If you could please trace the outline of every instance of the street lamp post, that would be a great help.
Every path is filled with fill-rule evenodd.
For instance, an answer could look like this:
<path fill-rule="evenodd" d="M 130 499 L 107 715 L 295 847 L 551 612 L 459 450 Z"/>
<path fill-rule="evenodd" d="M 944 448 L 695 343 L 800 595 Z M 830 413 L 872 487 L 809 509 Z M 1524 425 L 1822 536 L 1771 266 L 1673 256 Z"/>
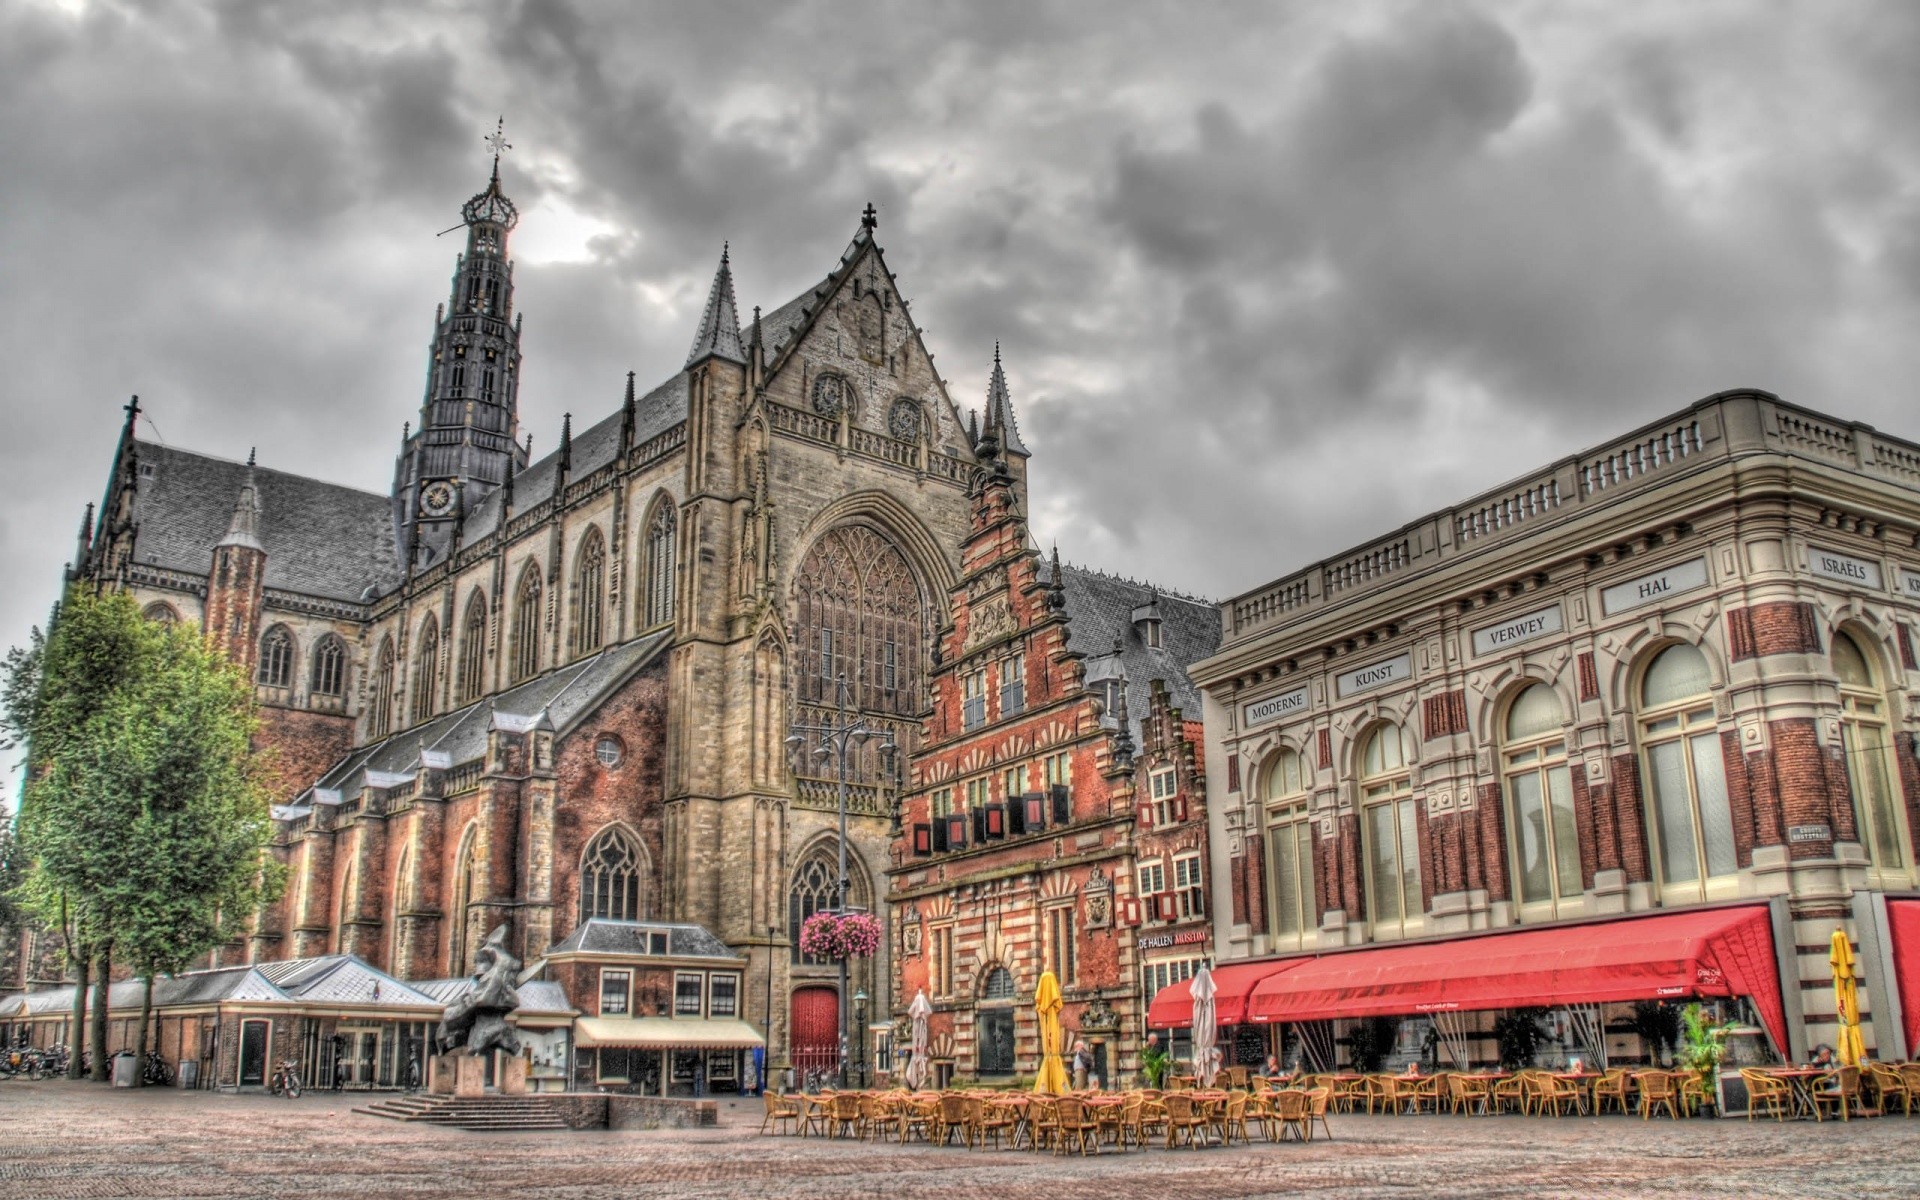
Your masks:
<path fill-rule="evenodd" d="M 836 709 L 826 723 L 794 722 L 785 743 L 795 753 L 804 747 L 810 734 L 822 741 L 814 756 L 819 760 L 836 759 L 837 768 L 838 858 L 834 913 L 844 916 L 850 880 L 848 870 L 847 758 L 849 747 L 860 747 L 875 734 L 862 715 L 850 707 L 846 676 L 842 673 L 836 676 Z M 844 1090 L 848 1085 L 849 1030 L 848 965 L 844 955 L 839 961 L 839 984 L 837 1002 L 839 1021 L 838 1086 Z M 891 730 L 886 730 L 880 749 L 889 759 L 897 749 Z"/>

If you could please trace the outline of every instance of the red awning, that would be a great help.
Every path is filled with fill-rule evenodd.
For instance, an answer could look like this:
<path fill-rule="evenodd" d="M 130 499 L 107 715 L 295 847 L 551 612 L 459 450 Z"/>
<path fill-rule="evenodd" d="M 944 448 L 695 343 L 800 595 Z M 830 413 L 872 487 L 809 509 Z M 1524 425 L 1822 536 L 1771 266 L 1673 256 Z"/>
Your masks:
<path fill-rule="evenodd" d="M 1261 980 L 1312 961 L 1312 957 L 1298 957 L 1288 959 L 1226 964 L 1213 969 L 1212 976 L 1217 990 L 1215 999 L 1216 1025 L 1238 1025 L 1246 1022 L 1246 1004 L 1252 990 Z M 1149 1028 L 1188 1028 L 1192 1022 L 1192 1001 L 1189 980 L 1170 985 L 1160 990 L 1150 1001 L 1147 1024 Z"/>
<path fill-rule="evenodd" d="M 1920 900 L 1889 900 L 1886 906 L 1892 937 L 1894 966 L 1904 1018 L 1908 1058 L 1913 1058 L 1920 1049 Z"/>
<path fill-rule="evenodd" d="M 1251 1021 L 1286 1021 L 1691 997 L 1748 996 L 1781 1052 L 1788 1045 L 1769 912 L 1762 905 L 1663 914 L 1590 924 L 1552 927 L 1330 954 L 1256 984 L 1246 1009 Z"/>

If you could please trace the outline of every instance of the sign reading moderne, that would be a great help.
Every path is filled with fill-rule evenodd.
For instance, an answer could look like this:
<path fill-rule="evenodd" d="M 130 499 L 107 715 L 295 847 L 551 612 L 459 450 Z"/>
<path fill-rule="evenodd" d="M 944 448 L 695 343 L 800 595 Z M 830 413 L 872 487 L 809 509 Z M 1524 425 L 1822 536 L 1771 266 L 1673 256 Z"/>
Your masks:
<path fill-rule="evenodd" d="M 1493 625 L 1474 630 L 1472 634 L 1472 643 L 1476 656 L 1484 656 L 1514 645 L 1559 632 L 1564 628 L 1561 610 L 1558 604 Z"/>
<path fill-rule="evenodd" d="M 1705 558 L 1696 558 L 1604 589 L 1601 593 L 1603 611 L 1609 615 L 1660 602 L 1671 596 L 1704 587 L 1708 581 Z"/>
<path fill-rule="evenodd" d="M 1285 693 L 1247 704 L 1243 710 L 1242 728 L 1248 728 L 1278 720 L 1305 710 L 1309 707 L 1308 689 L 1304 686 Z"/>
<path fill-rule="evenodd" d="M 1336 677 L 1336 691 L 1341 698 L 1392 683 L 1408 680 L 1411 676 L 1410 654 L 1404 654 L 1364 667 L 1342 673 Z"/>

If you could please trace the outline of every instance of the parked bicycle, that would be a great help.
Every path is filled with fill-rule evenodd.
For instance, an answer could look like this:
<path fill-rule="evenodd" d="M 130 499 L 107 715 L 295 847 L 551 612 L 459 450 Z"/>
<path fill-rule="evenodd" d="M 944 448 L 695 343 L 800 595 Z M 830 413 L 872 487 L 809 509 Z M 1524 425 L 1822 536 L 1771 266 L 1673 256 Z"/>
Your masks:
<path fill-rule="evenodd" d="M 143 1067 L 143 1082 L 150 1086 L 172 1086 L 175 1079 L 173 1070 L 157 1051 L 149 1051 Z"/>
<path fill-rule="evenodd" d="M 302 1088 L 298 1072 L 298 1063 L 293 1060 L 282 1060 L 269 1081 L 269 1093 L 278 1096 L 284 1096 L 289 1099 L 296 1099 L 300 1096 Z"/>

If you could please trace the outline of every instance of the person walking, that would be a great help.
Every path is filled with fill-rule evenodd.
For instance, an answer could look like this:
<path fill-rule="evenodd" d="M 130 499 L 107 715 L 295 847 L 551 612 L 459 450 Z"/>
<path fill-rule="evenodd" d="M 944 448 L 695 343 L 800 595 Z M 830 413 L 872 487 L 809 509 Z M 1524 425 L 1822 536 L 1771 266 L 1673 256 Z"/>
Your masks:
<path fill-rule="evenodd" d="M 1076 1040 L 1073 1047 L 1071 1068 L 1073 1089 L 1077 1091 L 1087 1090 L 1092 1065 L 1092 1056 L 1085 1042 L 1081 1040 Z"/>

